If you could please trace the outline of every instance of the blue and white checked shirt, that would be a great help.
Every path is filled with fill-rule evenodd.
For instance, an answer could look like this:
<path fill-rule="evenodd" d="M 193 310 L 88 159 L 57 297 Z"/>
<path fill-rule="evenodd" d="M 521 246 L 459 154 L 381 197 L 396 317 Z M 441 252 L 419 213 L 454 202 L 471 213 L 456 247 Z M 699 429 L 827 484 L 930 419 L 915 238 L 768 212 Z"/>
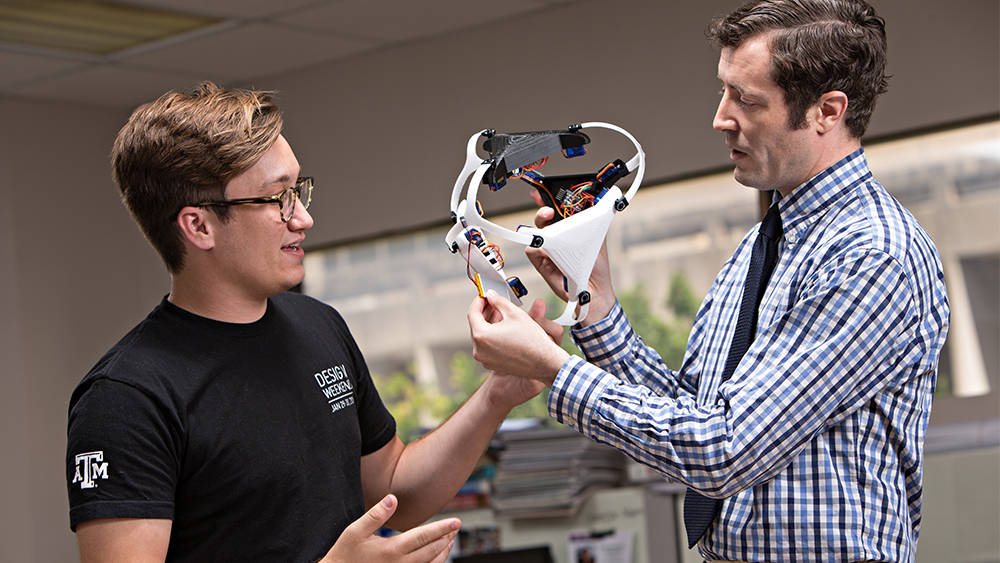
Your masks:
<path fill-rule="evenodd" d="M 931 408 L 940 351 L 947 334 L 949 309 L 941 265 L 934 245 L 917 221 L 873 179 L 861 148 L 805 183 L 779 202 L 784 231 L 777 264 L 760 306 L 756 338 L 729 381 L 721 381 L 757 229 L 751 229 L 715 280 L 696 317 L 682 365 L 673 371 L 635 334 L 617 303 L 606 320 L 572 332 L 590 364 L 575 356 L 566 361 L 553 384 L 548 406 L 552 417 L 709 496 L 726 498 L 720 514 L 698 545 L 707 559 L 780 562 L 913 561 L 920 524 L 923 445 Z"/>

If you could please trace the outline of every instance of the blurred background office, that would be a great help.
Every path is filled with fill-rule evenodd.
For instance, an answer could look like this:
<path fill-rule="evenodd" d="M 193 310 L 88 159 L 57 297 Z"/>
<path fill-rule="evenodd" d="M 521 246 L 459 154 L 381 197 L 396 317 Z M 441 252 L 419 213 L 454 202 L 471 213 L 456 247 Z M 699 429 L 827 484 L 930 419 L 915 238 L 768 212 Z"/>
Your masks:
<path fill-rule="evenodd" d="M 715 74 L 718 53 L 702 36 L 707 21 L 736 7 L 738 0 L 285 0 L 139 0 L 115 2 L 1 0 L 0 7 L 0 355 L 2 359 L 0 561 L 71 561 L 78 556 L 68 521 L 64 468 L 66 409 L 71 390 L 96 360 L 159 301 L 169 288 L 167 273 L 118 200 L 108 161 L 113 137 L 135 107 L 170 89 L 191 89 L 200 81 L 277 90 L 288 137 L 306 174 L 316 177 L 304 290 L 343 312 L 406 430 L 433 423 L 443 402 L 461 400 L 465 385 L 480 376 L 469 352 L 465 312 L 474 292 L 461 261 L 445 249 L 449 199 L 469 135 L 485 128 L 507 131 L 560 128 L 592 119 L 619 124 L 637 137 L 647 153 L 647 176 L 635 201 L 608 234 L 617 285 L 635 316 L 652 329 L 666 354 L 683 348 L 692 300 L 696 304 L 739 239 L 758 218 L 757 195 L 733 182 L 722 137 L 710 128 L 719 88 Z M 942 254 L 954 314 L 927 442 L 924 511 L 918 561 L 1000 561 L 1000 135 L 1000 10 L 998 0 L 870 0 L 888 23 L 890 88 L 878 103 L 865 143 L 873 172 L 928 230 Z M 512 184 L 482 200 L 488 214 L 509 226 L 531 221 L 527 186 Z M 622 140 L 595 131 L 590 164 L 553 161 L 545 172 L 594 171 L 606 160 L 631 155 Z M 529 297 L 546 295 L 517 249 L 510 248 L 507 270 L 529 283 Z M 643 524 L 655 530 L 657 518 L 650 513 Z"/>

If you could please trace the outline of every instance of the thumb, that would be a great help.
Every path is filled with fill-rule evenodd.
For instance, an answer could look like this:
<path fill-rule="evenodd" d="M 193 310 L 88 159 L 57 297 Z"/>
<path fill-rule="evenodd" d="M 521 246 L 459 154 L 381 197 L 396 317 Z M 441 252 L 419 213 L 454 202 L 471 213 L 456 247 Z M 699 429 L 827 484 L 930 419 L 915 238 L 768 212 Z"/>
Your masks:
<path fill-rule="evenodd" d="M 493 289 L 487 291 L 485 297 L 491 307 L 501 312 L 506 317 L 508 313 L 518 308 L 504 296 L 502 296 Z"/>
<path fill-rule="evenodd" d="M 528 312 L 529 316 L 533 319 L 537 320 L 544 317 L 546 312 L 546 304 L 544 300 L 540 299 L 536 299 L 532 304 Z"/>
<path fill-rule="evenodd" d="M 467 312 L 467 317 L 470 329 L 480 329 L 485 325 L 489 324 L 486 318 L 487 308 L 490 306 L 488 300 L 477 296 L 474 299 Z"/>
<path fill-rule="evenodd" d="M 396 497 L 392 494 L 388 494 L 377 504 L 370 509 L 361 517 L 348 526 L 345 532 L 349 531 L 362 537 L 366 537 L 372 535 L 380 528 L 385 525 L 395 512 L 398 504 Z"/>

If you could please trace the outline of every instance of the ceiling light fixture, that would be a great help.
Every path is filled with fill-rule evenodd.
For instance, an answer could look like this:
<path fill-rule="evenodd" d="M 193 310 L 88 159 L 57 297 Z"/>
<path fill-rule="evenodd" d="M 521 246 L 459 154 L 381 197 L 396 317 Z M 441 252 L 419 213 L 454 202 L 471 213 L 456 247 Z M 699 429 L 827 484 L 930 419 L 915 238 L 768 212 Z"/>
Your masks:
<path fill-rule="evenodd" d="M 0 42 L 17 45 L 99 55 L 106 55 L 176 35 L 186 33 L 218 23 L 218 19 L 150 8 L 98 1 L 46 0 L 0 0 Z"/>

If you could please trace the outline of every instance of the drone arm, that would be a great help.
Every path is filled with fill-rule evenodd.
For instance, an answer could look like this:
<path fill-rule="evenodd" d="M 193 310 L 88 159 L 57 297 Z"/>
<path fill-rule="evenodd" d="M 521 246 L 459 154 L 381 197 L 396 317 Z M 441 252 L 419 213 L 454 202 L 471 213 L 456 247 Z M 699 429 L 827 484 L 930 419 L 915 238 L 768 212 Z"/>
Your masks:
<path fill-rule="evenodd" d="M 491 238 L 499 237 L 527 246 L 539 246 L 535 241 L 534 229 L 527 229 L 516 231 L 502 227 L 482 217 L 475 204 L 478 194 L 478 188 L 484 175 L 490 167 L 490 163 L 483 163 L 476 171 L 470 181 L 466 207 L 463 214 L 470 224 L 480 228 Z"/>
<path fill-rule="evenodd" d="M 644 153 L 641 146 L 634 136 L 627 131 L 613 124 L 602 122 L 589 122 L 581 124 L 581 128 L 596 127 L 610 129 L 621 134 L 630 140 L 636 149 L 636 154 L 626 163 L 626 167 L 630 172 L 635 171 L 633 178 L 633 182 L 623 196 L 626 202 L 630 202 L 632 198 L 638 189 L 644 175 L 645 167 L 645 162 Z"/>
<path fill-rule="evenodd" d="M 481 164 L 482 160 L 476 153 L 476 142 L 481 135 L 486 134 L 486 129 L 471 136 L 468 141 L 466 155 L 466 159 L 462 170 L 455 182 L 451 199 L 451 211 L 457 214 L 462 189 L 464 186 L 464 179 L 470 174 Z"/>
<path fill-rule="evenodd" d="M 645 160 L 643 151 L 637 140 L 624 129 L 605 122 L 587 122 L 570 129 L 574 132 L 581 128 L 595 127 L 610 129 L 623 135 L 633 143 L 637 153 L 626 164 L 616 160 L 615 166 L 626 168 L 621 174 L 636 172 L 632 184 L 624 194 L 619 187 L 613 185 L 591 206 L 573 214 L 573 220 L 553 223 L 543 228 L 524 227 L 516 231 L 498 226 L 482 216 L 477 204 L 478 187 L 487 175 L 496 173 L 495 168 L 506 162 L 493 159 L 482 161 L 476 154 L 476 141 L 482 135 L 492 136 L 491 130 L 483 130 L 469 139 L 465 166 L 456 181 L 452 196 L 451 205 L 456 225 L 445 239 L 452 251 L 461 251 L 469 267 L 477 272 L 476 284 L 481 293 L 491 287 L 520 304 L 503 273 L 494 268 L 481 253 L 470 251 L 465 233 L 474 228 L 491 239 L 502 238 L 527 246 L 544 248 L 555 265 L 565 275 L 568 301 L 565 310 L 555 322 L 564 325 L 575 324 L 588 315 L 591 295 L 587 292 L 588 282 L 603 241 L 615 213 L 624 209 L 637 191 L 645 172 Z M 529 160 L 539 155 L 513 152 L 521 160 Z M 467 199 L 461 199 L 462 188 L 469 175 Z M 496 143 L 509 142 L 510 135 L 497 136 Z M 615 180 L 606 177 L 607 185 Z M 490 185 L 495 189 L 496 179 Z M 546 134 L 558 132 L 534 132 Z"/>

